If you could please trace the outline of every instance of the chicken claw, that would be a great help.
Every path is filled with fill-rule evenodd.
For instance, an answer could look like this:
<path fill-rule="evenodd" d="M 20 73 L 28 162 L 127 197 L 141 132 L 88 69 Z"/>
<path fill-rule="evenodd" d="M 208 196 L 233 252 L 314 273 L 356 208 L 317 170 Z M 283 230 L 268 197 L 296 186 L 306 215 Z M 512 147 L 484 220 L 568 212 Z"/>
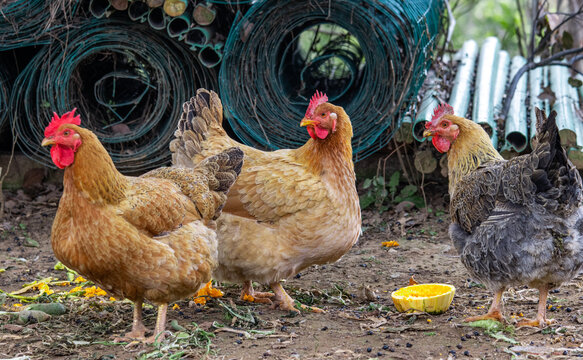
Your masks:
<path fill-rule="evenodd" d="M 296 308 L 296 301 L 288 295 L 279 282 L 270 285 L 274 291 L 275 297 L 273 302 L 272 308 L 278 308 L 282 310 L 293 311 L 300 314 L 300 310 Z M 315 307 L 309 306 L 302 304 L 297 303 L 301 309 L 313 312 L 320 313 L 324 313 L 325 310 Z"/>
<path fill-rule="evenodd" d="M 274 303 L 270 299 L 275 296 L 273 293 L 267 292 L 255 292 L 251 281 L 244 281 L 243 288 L 241 292 L 240 299 L 246 301 L 257 303 L 269 304 L 270 305 Z"/>
<path fill-rule="evenodd" d="M 517 327 L 527 326 L 544 328 L 546 326 L 551 324 L 555 322 L 555 320 L 546 318 L 546 302 L 548 294 L 548 286 L 544 286 L 539 289 L 539 297 L 538 310 L 537 315 L 535 319 L 526 319 L 522 320 L 517 323 Z"/>
<path fill-rule="evenodd" d="M 477 316 L 469 317 L 463 320 L 465 322 L 470 322 L 482 320 L 495 320 L 500 322 L 504 322 L 505 320 L 502 314 L 501 308 L 502 296 L 504 289 L 496 291 L 493 301 L 487 313 L 483 315 Z"/>

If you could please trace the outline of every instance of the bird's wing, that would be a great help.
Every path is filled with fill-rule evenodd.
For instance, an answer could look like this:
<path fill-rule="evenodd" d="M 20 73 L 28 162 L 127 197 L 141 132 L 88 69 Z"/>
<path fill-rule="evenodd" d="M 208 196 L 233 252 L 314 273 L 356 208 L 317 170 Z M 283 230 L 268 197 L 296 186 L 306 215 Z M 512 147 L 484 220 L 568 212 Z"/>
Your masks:
<path fill-rule="evenodd" d="M 276 221 L 281 218 L 315 206 L 325 200 L 328 195 L 327 185 L 322 181 L 321 177 L 308 171 L 306 167 L 287 156 L 291 150 L 277 152 L 262 153 L 252 158 L 247 156 L 243 172 L 233 187 L 223 211 L 236 215 L 253 218 L 259 221 Z"/>

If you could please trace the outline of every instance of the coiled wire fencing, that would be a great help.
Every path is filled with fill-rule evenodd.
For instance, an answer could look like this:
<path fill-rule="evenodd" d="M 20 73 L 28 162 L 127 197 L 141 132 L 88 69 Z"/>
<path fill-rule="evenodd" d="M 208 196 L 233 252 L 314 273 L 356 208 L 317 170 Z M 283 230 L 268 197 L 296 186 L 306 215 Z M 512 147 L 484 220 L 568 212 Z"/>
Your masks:
<path fill-rule="evenodd" d="M 45 126 L 49 123 L 53 111 L 61 114 L 76 107 L 82 115 L 82 125 L 93 131 L 104 145 L 120 170 L 132 173 L 168 164 L 169 157 L 168 144 L 172 137 L 182 110 L 182 104 L 192 96 L 199 87 L 216 88 L 216 75 L 213 70 L 202 66 L 188 49 L 169 40 L 147 26 L 119 20 L 89 19 L 61 34 L 59 40 L 40 50 L 18 77 L 13 87 L 21 90 L 14 92 L 11 101 L 11 123 L 18 135 L 21 149 L 33 159 L 46 165 L 52 166 L 47 149 L 39 147 Z"/>
<path fill-rule="evenodd" d="M 226 43 L 219 81 L 221 96 L 227 111 L 227 119 L 235 132 L 246 144 L 271 149 L 299 147 L 308 139 L 308 134 L 298 126 L 311 96 L 317 90 L 325 92 L 332 103 L 343 106 L 351 118 L 354 130 L 353 145 L 356 161 L 360 160 L 386 145 L 392 136 L 401 113 L 405 110 L 423 82 L 438 31 L 443 4 L 442 0 L 365 0 L 361 1 L 339 0 L 324 2 L 312 2 L 277 0 L 256 2 L 233 26 Z"/>

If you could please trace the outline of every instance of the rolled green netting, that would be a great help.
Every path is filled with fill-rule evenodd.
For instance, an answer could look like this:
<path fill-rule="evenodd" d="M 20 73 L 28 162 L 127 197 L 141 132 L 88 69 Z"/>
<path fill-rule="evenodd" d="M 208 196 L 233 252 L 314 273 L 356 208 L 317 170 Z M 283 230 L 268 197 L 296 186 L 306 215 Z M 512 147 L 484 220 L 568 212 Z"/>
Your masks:
<path fill-rule="evenodd" d="M 14 0 L 10 1 L 0 1 L 0 51 L 22 47 L 43 44 L 48 44 L 52 39 L 51 33 L 68 26 L 79 5 L 80 0 L 55 0 L 51 1 L 43 0 Z"/>
<path fill-rule="evenodd" d="M 49 122 L 53 111 L 61 114 L 76 107 L 82 119 L 82 125 L 94 131 L 108 151 L 119 169 L 129 173 L 133 173 L 167 164 L 170 158 L 168 147 L 182 110 L 182 104 L 195 94 L 197 87 L 216 88 L 216 74 L 211 70 L 201 66 L 196 56 L 184 44 L 171 41 L 161 32 L 152 29 L 145 24 L 117 20 L 91 19 L 75 25 L 74 30 L 61 34 L 60 40 L 42 48 L 18 77 L 14 86 L 15 90 L 11 98 L 11 121 L 18 135 L 19 147 L 31 158 L 47 165 L 52 165 L 47 149 L 40 147 L 44 129 Z"/>
<path fill-rule="evenodd" d="M 362 159 L 385 145 L 393 135 L 398 117 L 416 94 L 424 79 L 439 26 L 443 3 L 441 0 L 377 0 L 359 1 L 340 0 L 321 3 L 296 1 L 275 0 L 271 1 L 259 1 L 233 26 L 226 42 L 219 80 L 219 84 L 227 118 L 234 131 L 245 143 L 270 149 L 299 147 L 309 138 L 307 132 L 298 125 L 315 90 L 326 92 L 330 101 L 345 108 L 352 121 L 354 129 L 353 146 L 356 160 Z"/>
<path fill-rule="evenodd" d="M 10 90 L 10 83 L 6 73 L 2 67 L 3 66 L 0 62 L 0 131 L 2 130 L 4 122 L 7 120 L 8 110 L 7 112 L 8 106 L 8 98 Z"/>

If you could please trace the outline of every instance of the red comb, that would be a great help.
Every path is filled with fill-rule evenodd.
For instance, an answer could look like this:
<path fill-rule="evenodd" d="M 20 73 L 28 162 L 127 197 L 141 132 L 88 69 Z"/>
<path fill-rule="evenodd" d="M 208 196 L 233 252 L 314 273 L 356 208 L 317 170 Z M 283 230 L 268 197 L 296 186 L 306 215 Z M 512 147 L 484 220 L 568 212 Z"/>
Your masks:
<path fill-rule="evenodd" d="M 59 117 L 59 115 L 53 112 L 53 117 L 51 122 L 45 129 L 44 135 L 47 137 L 53 136 L 59 127 L 64 124 L 69 124 L 80 125 L 81 120 L 79 115 L 75 115 L 76 108 L 75 108 L 69 112 L 65 113 L 63 116 Z"/>
<path fill-rule="evenodd" d="M 305 115 L 306 118 L 311 118 L 314 114 L 315 110 L 319 105 L 324 103 L 328 101 L 328 98 L 326 94 L 322 93 L 317 90 L 315 94 L 312 97 Z"/>
<path fill-rule="evenodd" d="M 454 113 L 453 107 L 446 103 L 442 103 L 434 109 L 434 114 L 433 114 L 431 122 L 434 123 L 438 120 L 443 116 L 447 114 L 453 115 Z"/>

